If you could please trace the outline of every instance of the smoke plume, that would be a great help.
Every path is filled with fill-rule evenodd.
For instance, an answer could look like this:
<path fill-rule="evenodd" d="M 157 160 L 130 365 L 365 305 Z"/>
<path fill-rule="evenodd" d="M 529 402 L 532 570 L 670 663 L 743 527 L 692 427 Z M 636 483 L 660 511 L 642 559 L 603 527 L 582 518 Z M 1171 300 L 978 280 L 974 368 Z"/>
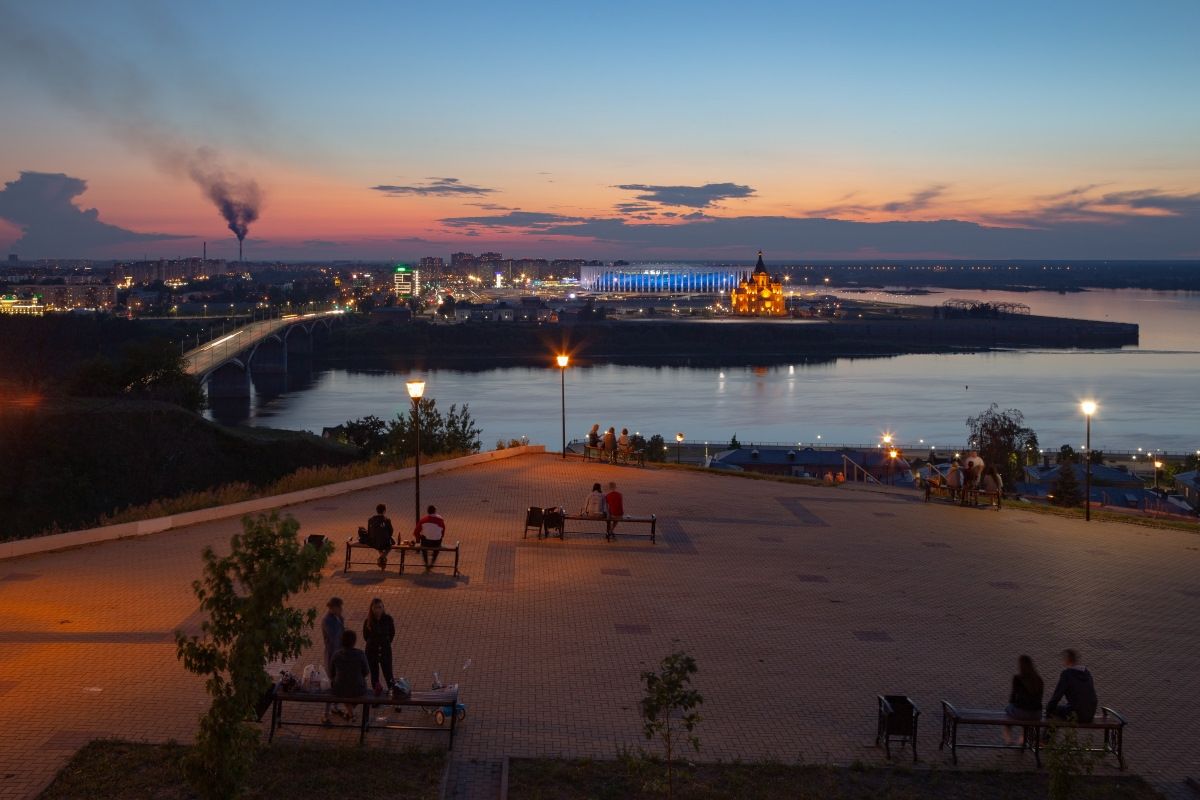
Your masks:
<path fill-rule="evenodd" d="M 256 182 L 251 179 L 231 178 L 208 150 L 201 149 L 188 167 L 188 177 L 200 187 L 206 196 L 215 206 L 239 241 L 243 241 L 248 233 L 249 225 L 259 218 L 260 190 Z"/>
<path fill-rule="evenodd" d="M 162 73 L 146 70 L 140 61 L 94 52 L 89 41 L 72 36 L 63 29 L 37 23 L 17 11 L 18 4 L 0 0 L 0 66 L 37 83 L 63 104 L 99 122 L 108 133 L 131 150 L 149 158 L 156 167 L 169 175 L 194 182 L 218 211 L 240 242 L 244 240 L 251 224 L 259 218 L 262 192 L 255 180 L 239 176 L 212 146 L 198 144 L 194 135 L 179 126 L 163 122 L 167 98 L 177 95 L 179 89 L 166 83 Z M 193 99 L 216 112 L 224 112 L 230 95 L 227 85 L 218 97 L 209 97 L 202 91 Z M 247 116 L 239 111 L 235 118 Z"/>

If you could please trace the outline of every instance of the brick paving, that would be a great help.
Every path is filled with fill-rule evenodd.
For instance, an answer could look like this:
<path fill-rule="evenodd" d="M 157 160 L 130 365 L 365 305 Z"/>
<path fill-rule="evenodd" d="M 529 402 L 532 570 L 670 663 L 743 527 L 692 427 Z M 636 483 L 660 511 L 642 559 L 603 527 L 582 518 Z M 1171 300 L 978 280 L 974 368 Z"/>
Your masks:
<path fill-rule="evenodd" d="M 1077 646 L 1095 675 L 1100 699 L 1129 718 L 1126 742 L 1131 769 L 1182 799 L 1184 775 L 1200 773 L 1200 742 L 1192 722 L 1200 667 L 1200 535 L 1049 517 L 1006 506 L 1002 513 L 923 503 L 901 492 L 803 486 L 671 470 L 565 462 L 554 456 L 526 456 L 429 477 L 421 483 L 423 500 L 437 504 L 449 523 L 449 540 L 462 540 L 462 577 L 357 567 L 343 576 L 340 551 L 331 561 L 321 588 L 300 601 L 319 606 L 333 593 L 345 598 L 349 624 L 359 629 L 370 598 L 380 596 L 397 620 L 396 672 L 422 687 L 437 669 L 444 681 L 460 681 L 468 712 L 455 749 L 449 788 L 457 798 L 488 797 L 502 756 L 612 756 L 618 748 L 640 746 L 638 674 L 677 646 L 694 655 L 701 669 L 696 682 L 707 698 L 700 734 L 704 760 L 763 757 L 816 762 L 884 761 L 873 743 L 875 694 L 908 693 L 924 710 L 919 750 L 923 763 L 951 768 L 936 748 L 942 698 L 967 706 L 1003 708 L 1016 655 L 1030 653 L 1052 687 L 1062 647 Z M 7 736 L 0 754 L 0 798 L 33 798 L 82 742 L 107 734 L 154 742 L 190 738 L 207 703 L 200 681 L 186 674 L 175 659 L 172 630 L 199 628 L 191 581 L 198 577 L 202 546 L 225 547 L 238 522 L 221 521 L 130 540 L 0 562 L 0 723 Z M 569 535 L 566 541 L 520 538 L 526 505 L 577 507 L 593 482 L 617 480 L 630 514 L 658 513 L 660 540 Z M 404 483 L 292 507 L 304 534 L 323 533 L 343 542 L 384 500 L 399 531 L 412 516 L 412 484 Z M 966 751 L 959 760 L 965 768 L 1030 768 L 1032 759 L 1008 752 Z M 426 734 L 387 731 L 368 738 L 368 746 L 395 748 L 442 741 Z M 356 741 L 352 731 L 290 728 L 275 741 Z M 316 648 L 295 666 L 320 660 Z"/>

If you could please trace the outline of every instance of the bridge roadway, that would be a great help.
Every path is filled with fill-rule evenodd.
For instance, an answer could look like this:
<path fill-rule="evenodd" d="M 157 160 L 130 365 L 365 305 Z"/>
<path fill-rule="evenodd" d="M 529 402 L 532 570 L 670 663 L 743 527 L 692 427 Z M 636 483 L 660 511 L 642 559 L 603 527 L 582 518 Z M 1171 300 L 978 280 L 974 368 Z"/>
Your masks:
<path fill-rule="evenodd" d="M 253 350 L 261 343 L 273 337 L 282 336 L 287 329 L 295 325 L 311 325 L 314 321 L 331 318 L 344 312 L 338 311 L 330 311 L 298 315 L 291 315 L 274 319 L 255 321 L 189 351 L 184 354 L 188 373 L 203 378 L 224 364 L 235 359 L 241 354 Z"/>

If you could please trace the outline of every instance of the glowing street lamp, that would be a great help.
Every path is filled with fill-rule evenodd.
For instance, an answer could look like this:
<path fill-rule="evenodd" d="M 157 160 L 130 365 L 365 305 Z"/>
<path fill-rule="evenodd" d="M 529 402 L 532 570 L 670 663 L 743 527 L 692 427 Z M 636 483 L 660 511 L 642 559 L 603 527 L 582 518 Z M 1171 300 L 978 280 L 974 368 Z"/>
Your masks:
<path fill-rule="evenodd" d="M 420 436 L 419 403 L 425 389 L 425 381 L 412 380 L 405 383 L 408 393 L 413 402 L 413 422 L 415 437 L 415 470 L 414 474 L 415 480 L 415 493 L 414 497 L 415 507 L 415 519 L 418 523 L 422 517 L 420 506 L 419 472 L 420 466 Z"/>
<path fill-rule="evenodd" d="M 1163 462 L 1160 460 L 1155 460 L 1154 463 L 1155 470 L 1154 475 L 1154 488 L 1157 493 L 1159 486 L 1159 472 L 1163 466 Z"/>
<path fill-rule="evenodd" d="M 893 479 L 894 463 L 899 451 L 894 448 L 889 451 L 890 460 L 889 463 L 889 485 L 893 485 L 894 481 Z"/>
<path fill-rule="evenodd" d="M 684 439 L 684 433 L 677 433 L 676 437 L 677 443 L 677 464 L 681 463 L 681 450 L 682 442 Z"/>
<path fill-rule="evenodd" d="M 568 365 L 569 359 L 569 355 L 558 355 L 556 358 L 557 364 L 560 368 L 561 378 L 562 427 L 562 460 L 566 458 L 566 435 L 565 412 L 565 370 Z"/>
<path fill-rule="evenodd" d="M 1082 408 L 1086 418 L 1085 464 L 1086 468 L 1085 499 L 1085 521 L 1090 521 L 1090 495 L 1091 473 L 1090 423 L 1092 415 L 1096 409 L 1096 404 L 1091 401 L 1083 401 Z"/>

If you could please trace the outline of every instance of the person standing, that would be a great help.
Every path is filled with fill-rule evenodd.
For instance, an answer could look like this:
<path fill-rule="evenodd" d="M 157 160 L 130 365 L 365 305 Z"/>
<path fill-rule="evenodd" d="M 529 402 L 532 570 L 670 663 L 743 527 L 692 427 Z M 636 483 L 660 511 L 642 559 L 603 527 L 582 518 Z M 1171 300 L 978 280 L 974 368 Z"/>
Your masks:
<path fill-rule="evenodd" d="M 972 486 L 977 486 L 981 480 L 985 465 L 983 460 L 979 455 L 977 450 L 971 450 L 970 454 L 965 463 L 965 468 L 967 472 L 967 483 Z"/>
<path fill-rule="evenodd" d="M 414 540 L 419 541 L 421 549 L 421 554 L 425 567 L 425 571 L 429 572 L 435 564 L 441 547 L 445 532 L 445 521 L 437 512 L 435 505 L 430 505 L 427 510 L 427 514 L 418 521 L 413 533 Z"/>
<path fill-rule="evenodd" d="M 1062 652 L 1063 669 L 1058 682 L 1046 706 L 1046 716 L 1066 720 L 1075 715 L 1079 723 L 1092 723 L 1098 706 L 1098 700 L 1091 673 L 1086 666 L 1079 665 L 1077 651 L 1069 648 Z M 1060 699 L 1064 699 L 1065 703 L 1059 703 Z"/>
<path fill-rule="evenodd" d="M 618 523 L 617 520 L 625 514 L 623 507 L 623 496 L 617 489 L 616 482 L 609 482 L 608 487 L 609 491 L 604 496 L 605 501 L 609 515 L 612 521 L 608 523 L 607 535 L 611 537 L 615 531 Z"/>
<path fill-rule="evenodd" d="M 331 682 L 331 691 L 335 696 L 346 697 L 363 697 L 367 692 L 366 676 L 369 670 L 366 655 L 355 647 L 357 637 L 353 630 L 345 630 L 341 637 L 341 648 L 335 652 L 331 660 L 330 678 Z M 354 704 L 347 704 L 346 708 L 341 714 L 347 721 L 354 722 Z"/>
<path fill-rule="evenodd" d="M 391 688 L 394 682 L 392 662 L 392 645 L 395 635 L 395 628 L 393 618 L 385 612 L 382 599 L 376 598 L 371 601 L 368 614 L 364 621 L 362 631 L 365 652 L 370 671 L 372 685 L 378 687 L 381 669 L 384 679 L 384 686 Z"/>
<path fill-rule="evenodd" d="M 958 498 L 961 494 L 964 484 L 964 475 L 958 461 L 953 461 L 947 475 L 947 487 L 952 501 Z"/>
<path fill-rule="evenodd" d="M 334 655 L 341 646 L 342 633 L 345 629 L 343 613 L 343 602 L 341 598 L 334 596 L 327 603 L 327 612 L 322 619 L 321 625 L 324 648 L 324 665 L 327 676 L 332 676 L 332 659 Z M 330 723 L 330 712 L 342 714 L 339 704 L 330 704 L 326 703 L 322 723 Z"/>
<path fill-rule="evenodd" d="M 1001 497 L 1003 489 L 1003 481 L 1002 477 L 997 470 L 994 465 L 988 465 L 984 469 L 980 486 L 981 490 L 995 496 L 989 497 L 989 502 L 995 505 L 996 509 L 999 511 L 1001 507 Z"/>
<path fill-rule="evenodd" d="M 1042 700 L 1044 689 L 1044 682 L 1036 670 L 1031 658 L 1025 654 L 1018 657 L 1018 673 L 1013 676 L 1009 702 L 1004 711 L 1011 718 L 1028 721 L 1039 721 L 1042 717 Z M 1005 726 L 1004 731 L 1005 744 L 1012 744 L 1011 727 Z M 1023 739 L 1016 744 L 1023 743 Z"/>

